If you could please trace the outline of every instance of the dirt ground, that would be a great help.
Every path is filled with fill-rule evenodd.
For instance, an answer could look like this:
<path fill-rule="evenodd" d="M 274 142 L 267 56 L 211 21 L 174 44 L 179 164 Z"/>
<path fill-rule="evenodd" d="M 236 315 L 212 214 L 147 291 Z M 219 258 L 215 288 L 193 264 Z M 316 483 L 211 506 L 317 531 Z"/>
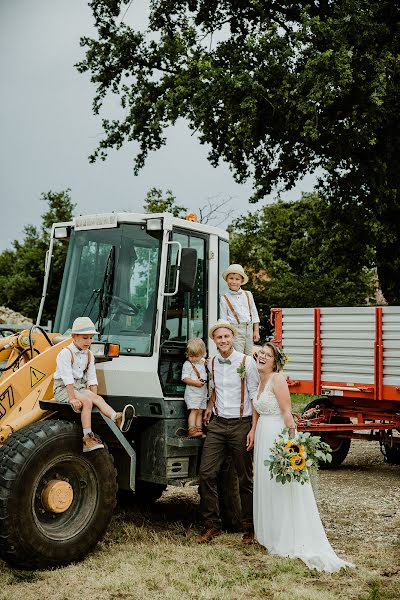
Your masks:
<path fill-rule="evenodd" d="M 105 537 L 83 561 L 60 569 L 29 572 L 13 569 L 0 560 L 0 600 L 51 598 L 55 600 L 174 600 L 181 598 L 192 600 L 303 600 L 398 600 L 400 596 L 400 466 L 385 465 L 377 443 L 355 441 L 347 459 L 340 468 L 330 471 L 320 471 L 317 496 L 323 522 L 332 545 L 339 555 L 355 563 L 355 569 L 346 569 L 333 575 L 309 570 L 301 561 L 269 556 L 262 546 L 242 546 L 240 533 L 224 534 L 208 545 L 196 545 L 195 538 L 201 526 L 197 487 L 169 487 L 157 503 L 143 507 L 134 504 L 117 507 Z"/>
<path fill-rule="evenodd" d="M 349 552 L 349 545 L 353 546 L 361 538 L 368 538 L 372 546 L 376 542 L 385 541 L 389 544 L 400 543 L 400 466 L 385 464 L 377 442 L 353 440 L 347 459 L 339 468 L 332 470 L 320 470 L 314 488 L 323 521 L 329 537 L 334 544 L 338 552 L 342 549 Z M 168 505 L 179 505 L 184 514 L 183 521 L 197 521 L 199 517 L 197 507 L 199 501 L 196 487 L 180 488 L 169 486 L 158 503 L 157 511 L 163 508 L 168 511 Z"/>

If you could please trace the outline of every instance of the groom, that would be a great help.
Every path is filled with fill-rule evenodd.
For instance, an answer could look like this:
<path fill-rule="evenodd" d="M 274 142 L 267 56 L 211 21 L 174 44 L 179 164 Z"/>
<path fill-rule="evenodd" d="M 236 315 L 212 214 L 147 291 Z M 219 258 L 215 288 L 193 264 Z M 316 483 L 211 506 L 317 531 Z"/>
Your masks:
<path fill-rule="evenodd" d="M 247 544 L 251 544 L 254 538 L 253 519 L 253 506 L 252 451 L 254 443 L 254 429 L 252 423 L 252 400 L 256 393 L 259 381 L 258 373 L 254 359 L 233 349 L 233 340 L 237 330 L 233 325 L 224 321 L 219 321 L 209 329 L 209 336 L 217 346 L 219 355 L 208 361 L 208 366 L 214 386 L 203 420 L 208 427 L 207 435 L 203 448 L 199 477 L 200 507 L 205 523 L 205 529 L 197 539 L 198 543 L 206 543 L 222 533 L 217 490 L 217 481 L 220 470 L 228 454 L 232 456 L 238 476 L 242 510 L 242 525 L 244 533 L 242 541 Z M 213 420 L 209 419 L 214 412 Z"/>

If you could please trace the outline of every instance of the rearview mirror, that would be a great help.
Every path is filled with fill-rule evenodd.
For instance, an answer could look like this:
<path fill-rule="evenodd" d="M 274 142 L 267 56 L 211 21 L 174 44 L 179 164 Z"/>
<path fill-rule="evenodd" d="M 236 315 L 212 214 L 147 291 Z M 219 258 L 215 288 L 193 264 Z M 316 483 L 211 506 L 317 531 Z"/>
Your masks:
<path fill-rule="evenodd" d="M 179 285 L 178 290 L 185 292 L 185 291 L 190 292 L 194 289 L 197 271 L 197 253 L 196 249 L 192 248 L 182 248 L 182 254 L 181 259 L 180 270 Z"/>

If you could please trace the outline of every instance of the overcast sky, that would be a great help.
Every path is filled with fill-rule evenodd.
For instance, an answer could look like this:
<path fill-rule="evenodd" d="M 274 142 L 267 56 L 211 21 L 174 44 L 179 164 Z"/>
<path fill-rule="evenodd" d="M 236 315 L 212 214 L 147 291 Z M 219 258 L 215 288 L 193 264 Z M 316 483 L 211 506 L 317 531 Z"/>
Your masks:
<path fill-rule="evenodd" d="M 39 225 L 46 206 L 40 199 L 41 192 L 70 189 L 79 214 L 128 210 L 141 212 L 145 194 L 152 186 L 173 191 L 179 204 L 195 210 L 213 197 L 215 202 L 230 197 L 233 217 L 258 208 L 247 204 L 251 191 L 251 181 L 244 185 L 236 184 L 226 164 L 214 169 L 207 161 L 207 147 L 201 146 L 183 122 L 169 129 L 167 146 L 151 154 L 144 169 L 135 178 L 132 167 L 135 146 L 131 144 L 118 151 L 111 151 L 108 160 L 90 164 L 87 158 L 102 137 L 101 118 L 93 116 L 91 108 L 94 90 L 87 75 L 80 75 L 73 65 L 85 56 L 78 39 L 83 35 L 95 35 L 91 12 L 85 0 L 0 0 L 0 78 L 2 90 L 0 96 L 0 200 L 1 204 L 0 231 L 0 251 L 11 246 L 12 239 L 21 239 L 23 226 L 29 224 Z M 149 0 L 135 0 L 130 7 L 124 21 L 142 28 L 146 21 Z M 311 191 L 315 180 L 311 177 L 300 184 L 286 198 L 298 198 L 301 191 Z"/>

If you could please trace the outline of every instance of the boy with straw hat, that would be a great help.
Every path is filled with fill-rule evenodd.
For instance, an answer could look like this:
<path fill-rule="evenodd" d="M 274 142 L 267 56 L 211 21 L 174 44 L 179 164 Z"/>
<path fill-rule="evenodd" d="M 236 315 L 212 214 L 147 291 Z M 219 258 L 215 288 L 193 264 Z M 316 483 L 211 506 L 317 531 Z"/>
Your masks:
<path fill-rule="evenodd" d="M 248 282 L 248 278 L 242 266 L 238 264 L 231 264 L 222 274 L 223 279 L 227 282 L 229 289 L 227 293 L 222 295 L 220 299 L 220 318 L 231 324 L 236 328 L 237 334 L 234 339 L 234 349 L 250 356 L 253 354 L 253 343 L 257 343 L 260 339 L 259 330 L 259 315 L 251 292 L 240 288 Z"/>
<path fill-rule="evenodd" d="M 135 415 L 134 407 L 129 404 L 124 407 L 123 411 L 117 413 L 97 393 L 97 380 L 95 368 L 94 356 L 90 351 L 93 335 L 98 333 L 91 319 L 87 317 L 79 317 L 74 320 L 71 332 L 73 342 L 59 352 L 56 361 L 56 370 L 54 374 L 54 400 L 63 403 L 70 403 L 75 412 L 80 412 L 83 431 L 83 452 L 93 451 L 105 447 L 97 435 L 92 432 L 91 425 L 91 415 L 92 407 L 96 406 L 103 415 L 113 420 L 120 430 L 124 432 L 128 430 Z"/>

